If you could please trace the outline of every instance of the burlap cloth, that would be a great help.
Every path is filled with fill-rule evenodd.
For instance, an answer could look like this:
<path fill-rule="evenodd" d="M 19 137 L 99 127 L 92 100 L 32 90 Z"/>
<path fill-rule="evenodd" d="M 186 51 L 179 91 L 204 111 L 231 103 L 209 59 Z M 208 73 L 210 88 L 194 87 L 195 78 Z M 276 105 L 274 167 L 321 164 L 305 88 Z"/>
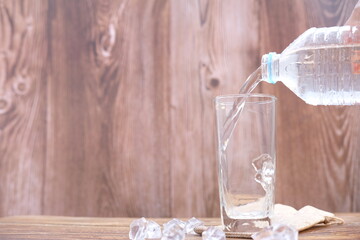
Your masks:
<path fill-rule="evenodd" d="M 326 226 L 334 224 L 343 224 L 344 220 L 337 217 L 332 213 L 321 210 L 311 206 L 306 206 L 298 210 L 292 207 L 285 205 L 279 204 L 275 204 L 273 217 L 271 217 L 271 224 L 285 224 L 290 225 L 297 229 L 298 231 L 302 231 L 310 228 L 314 226 Z M 255 232 L 231 232 L 225 231 L 226 237 L 241 238 L 251 238 L 251 235 Z M 195 227 L 194 231 L 199 234 L 200 234 L 208 228 L 208 226 Z M 218 227 L 222 229 L 222 226 L 215 226 Z"/>

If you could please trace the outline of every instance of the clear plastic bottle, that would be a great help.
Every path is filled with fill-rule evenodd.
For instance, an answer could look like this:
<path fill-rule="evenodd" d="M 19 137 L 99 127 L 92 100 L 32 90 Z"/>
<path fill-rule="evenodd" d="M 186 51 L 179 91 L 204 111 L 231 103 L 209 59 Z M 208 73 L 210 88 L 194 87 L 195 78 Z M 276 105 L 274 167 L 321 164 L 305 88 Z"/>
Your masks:
<path fill-rule="evenodd" d="M 301 35 L 280 54 L 270 53 L 263 56 L 261 68 L 262 74 L 262 80 L 271 83 L 281 82 L 307 103 L 313 105 L 351 105 L 360 103 L 360 27 L 352 26 L 343 26 L 341 27 L 319 28 L 312 28 L 308 30 Z"/>

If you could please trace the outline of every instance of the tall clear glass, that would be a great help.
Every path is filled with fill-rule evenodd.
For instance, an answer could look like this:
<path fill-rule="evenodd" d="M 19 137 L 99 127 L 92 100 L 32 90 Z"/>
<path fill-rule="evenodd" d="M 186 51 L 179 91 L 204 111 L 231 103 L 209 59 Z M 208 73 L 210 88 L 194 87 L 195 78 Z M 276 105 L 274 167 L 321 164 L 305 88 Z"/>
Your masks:
<path fill-rule="evenodd" d="M 237 95 L 218 96 L 215 100 L 218 143 L 218 174 L 220 198 L 221 215 L 222 221 L 225 231 L 234 232 L 257 232 L 262 228 L 269 225 L 274 205 L 276 149 L 275 140 L 275 107 L 276 99 L 274 96 L 258 94 L 244 95 L 239 94 Z M 235 108 L 236 104 L 241 107 L 238 116 L 230 120 L 231 116 Z M 232 128 L 229 135 L 229 126 Z M 228 123 L 232 120 L 232 124 Z"/>

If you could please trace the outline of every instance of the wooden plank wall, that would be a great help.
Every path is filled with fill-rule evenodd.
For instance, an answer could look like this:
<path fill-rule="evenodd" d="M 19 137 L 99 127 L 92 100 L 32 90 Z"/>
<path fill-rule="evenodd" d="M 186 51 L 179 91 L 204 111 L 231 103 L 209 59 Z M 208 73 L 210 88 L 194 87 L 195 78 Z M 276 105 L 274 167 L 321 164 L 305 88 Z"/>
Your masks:
<path fill-rule="evenodd" d="M 185 1 L 171 0 L 81 0 L 77 1 L 57 0 L 0 0 L 0 216 L 34 214 L 80 216 L 97 216 L 208 217 L 219 216 L 218 191 L 216 169 L 213 97 L 220 94 L 236 93 L 247 76 L 259 65 L 262 54 L 272 51 L 280 52 L 300 34 L 308 28 L 343 24 L 357 1 L 303 0 L 189 0 Z M 262 84 L 257 91 L 274 94 L 278 97 L 278 124 L 277 147 L 278 163 L 276 201 L 298 207 L 309 204 L 331 211 L 360 211 L 360 127 L 358 123 L 360 107 L 314 107 L 306 105 L 280 84 L 273 86 Z"/>

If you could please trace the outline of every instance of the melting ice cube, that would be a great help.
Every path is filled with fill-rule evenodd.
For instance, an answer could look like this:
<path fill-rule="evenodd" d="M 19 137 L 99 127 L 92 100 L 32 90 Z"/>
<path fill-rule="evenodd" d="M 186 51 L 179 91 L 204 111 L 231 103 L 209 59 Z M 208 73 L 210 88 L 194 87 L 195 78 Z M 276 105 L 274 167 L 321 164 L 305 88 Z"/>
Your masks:
<path fill-rule="evenodd" d="M 157 223 L 151 220 L 149 220 L 147 221 L 146 230 L 146 239 L 160 239 L 162 237 L 161 226 Z"/>
<path fill-rule="evenodd" d="M 142 218 L 134 220 L 130 225 L 129 238 L 133 240 L 155 239 L 160 239 L 162 235 L 161 230 L 161 226 L 155 222 L 150 220 L 146 220 L 143 216 Z"/>
<path fill-rule="evenodd" d="M 207 230 L 202 233 L 202 239 L 205 240 L 226 240 L 226 237 L 224 232 L 220 229 L 216 227 L 209 227 Z"/>
<path fill-rule="evenodd" d="M 129 238 L 133 240 L 140 240 L 144 239 L 146 234 L 146 229 L 147 221 L 145 218 L 141 218 L 133 221 L 130 226 Z"/>
<path fill-rule="evenodd" d="M 185 227 L 186 234 L 187 233 L 195 233 L 194 230 L 194 228 L 205 224 L 203 222 L 199 220 L 194 217 L 193 217 L 187 221 Z"/>
<path fill-rule="evenodd" d="M 164 226 L 163 230 L 163 234 L 161 240 L 181 240 L 185 239 L 185 222 L 182 221 L 178 219 L 173 219 L 171 220 L 162 226 Z"/>
<path fill-rule="evenodd" d="M 182 228 L 184 229 L 186 225 L 186 222 L 183 221 L 176 218 L 173 219 L 168 222 L 164 224 L 164 228 L 166 228 L 166 225 L 170 225 L 169 226 L 173 224 L 177 224 L 178 225 Z"/>
<path fill-rule="evenodd" d="M 279 225 L 275 225 L 268 227 L 265 228 L 261 231 L 252 235 L 253 240 L 298 240 L 298 231 L 292 227 L 284 224 L 277 224 Z"/>
<path fill-rule="evenodd" d="M 273 183 L 274 177 L 274 165 L 271 156 L 268 154 L 263 154 L 253 160 L 252 164 L 256 171 L 255 178 L 256 181 L 261 184 L 265 191 L 268 192 L 268 191 Z"/>

